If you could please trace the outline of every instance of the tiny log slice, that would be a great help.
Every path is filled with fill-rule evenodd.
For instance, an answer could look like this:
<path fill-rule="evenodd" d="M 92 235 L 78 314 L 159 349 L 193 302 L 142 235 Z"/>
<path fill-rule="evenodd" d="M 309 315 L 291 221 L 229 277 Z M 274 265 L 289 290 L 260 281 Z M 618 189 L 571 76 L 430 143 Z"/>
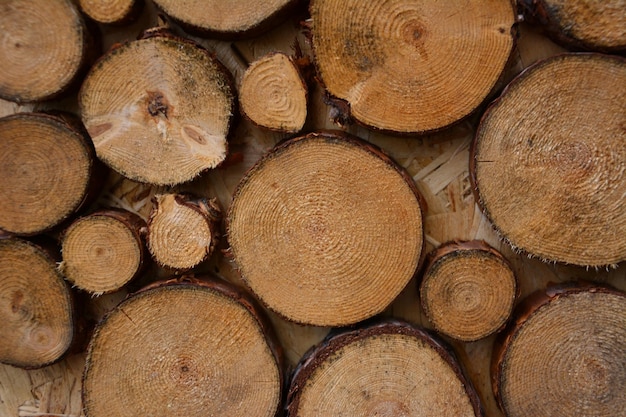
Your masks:
<path fill-rule="evenodd" d="M 195 280 L 184 280 L 156 284 L 135 294 L 113 309 L 97 327 L 88 349 L 83 381 L 83 398 L 84 410 L 87 417 L 184 416 L 248 416 L 271 417 L 275 415 L 281 401 L 282 375 L 280 353 L 274 341 L 271 328 L 251 300 L 224 283 Z"/>
<path fill-rule="evenodd" d="M 468 342 L 486 337 L 502 328 L 511 314 L 518 291 L 517 282 L 511 266 L 501 254 L 481 240 L 467 242 L 451 242 L 442 246 L 429 255 L 420 286 L 421 303 L 426 315 L 436 330 L 455 339 Z"/>
<path fill-rule="evenodd" d="M 136 18 L 142 10 L 144 2 L 143 0 L 79 0 L 79 6 L 84 13 L 96 22 L 107 24 L 125 24 L 130 22 Z"/>
<path fill-rule="evenodd" d="M 228 236 L 234 258 L 245 282 L 262 302 L 281 316 L 294 322 L 324 326 L 336 326 L 354 323 L 379 313 L 391 303 L 415 274 L 423 245 L 423 230 L 420 198 L 412 179 L 377 148 L 352 136 L 338 132 L 316 132 L 284 142 L 266 155 L 248 172 L 235 191 L 228 217 Z"/>
<path fill-rule="evenodd" d="M 177 269 L 190 269 L 207 259 L 213 252 L 219 238 L 219 223 L 222 217 L 220 208 L 216 199 L 197 198 L 189 195 L 177 194 L 156 195 L 148 224 L 148 247 L 155 261 L 162 266 Z"/>
<path fill-rule="evenodd" d="M 289 417 L 312 417 L 323 416 L 350 417 L 388 416 L 442 416 L 471 417 L 483 415 L 479 399 L 469 380 L 465 378 L 453 354 L 443 342 L 423 330 L 399 321 L 388 321 L 334 335 L 313 348 L 303 357 L 292 378 L 287 401 L 287 408 Z"/>
<path fill-rule="evenodd" d="M 626 2 L 622 0 L 587 0 L 583 2 L 576 0 L 520 0 L 519 4 L 527 20 L 542 25 L 554 40 L 566 46 L 581 49 L 609 52 L 615 52 L 626 51 Z"/>
<path fill-rule="evenodd" d="M 80 91 L 79 98 L 83 121 L 93 140 L 98 156 L 116 171 L 133 180 L 160 185 L 175 184 L 191 180 L 204 170 L 214 167 L 224 160 L 227 152 L 227 136 L 234 109 L 235 97 L 230 74 L 210 53 L 191 41 L 175 38 L 163 31 L 154 31 L 148 37 L 118 46 L 102 57 L 89 73 Z"/>
<path fill-rule="evenodd" d="M 403 133 L 420 133 L 441 129 L 469 115 L 489 94 L 503 71 L 513 49 L 515 14 L 510 0 L 439 1 L 423 0 L 378 0 L 366 2 L 359 0 L 312 0 L 310 6 L 312 21 L 312 40 L 316 65 L 323 84 L 331 95 L 349 103 L 351 116 L 365 125 L 382 130 Z"/>
<path fill-rule="evenodd" d="M 206 33 L 223 38 L 237 38 L 257 35 L 268 29 L 279 20 L 286 16 L 287 12 L 300 1 L 298 0 L 258 0 L 254 1 L 248 0 L 190 0 L 182 2 L 178 0 L 154 0 L 155 5 L 186 28 L 196 32 Z"/>
<path fill-rule="evenodd" d="M 24 368 L 35 368 L 47 365 L 60 359 L 71 345 L 74 335 L 74 307 L 69 287 L 56 268 L 55 260 L 41 247 L 25 240 L 14 238 L 0 240 L 0 317 L 0 362 Z"/>
<path fill-rule="evenodd" d="M 597 54 L 565 54 L 540 62 L 520 75 L 488 110 L 479 127 L 473 144 L 470 170 L 479 202 L 484 212 L 505 239 L 514 247 L 543 259 L 587 266 L 600 266 L 617 263 L 626 259 L 626 213 L 624 209 L 626 158 L 626 59 Z"/>
<path fill-rule="evenodd" d="M 541 416 L 564 417 L 572 416 L 585 417 L 604 417 L 623 416 L 626 406 L 626 294 L 613 289 L 588 285 L 583 286 L 564 285 L 531 295 L 521 303 L 515 314 L 516 320 L 501 336 L 494 348 L 492 375 L 494 394 L 508 417 L 537 417 Z"/>
<path fill-rule="evenodd" d="M 16 102 L 37 101 L 49 98 L 58 94 L 68 87 L 88 60 L 89 35 L 83 18 L 70 0 L 51 1 L 47 0 L 5 0 L 0 3 L 0 91 L 0 97 Z"/>
<path fill-rule="evenodd" d="M 62 245 L 62 253 L 63 261 L 60 267 L 61 271 L 72 284 L 81 289 L 98 295 L 118 290 L 138 275 L 142 268 L 144 259 L 145 246 L 143 237 L 146 225 L 145 221 L 135 214 L 121 209 L 103 209 L 74 221 L 63 234 Z"/>
<path fill-rule="evenodd" d="M 2 148 L 0 155 L 0 229 L 16 235 L 31 235 L 43 232 L 57 225 L 88 203 L 97 194 L 102 178 L 98 174 L 98 165 L 92 143 L 82 127 L 75 126 L 69 119 L 38 113 L 21 113 L 0 119 L 0 141 Z"/>
<path fill-rule="evenodd" d="M 307 89 L 306 84 L 292 59 L 283 53 L 272 53 L 252 63 L 243 76 L 239 93 L 239 102 L 243 112 L 254 124 L 276 131 L 286 133 L 296 133 L 301 130 L 305 122 L 307 114 Z"/>

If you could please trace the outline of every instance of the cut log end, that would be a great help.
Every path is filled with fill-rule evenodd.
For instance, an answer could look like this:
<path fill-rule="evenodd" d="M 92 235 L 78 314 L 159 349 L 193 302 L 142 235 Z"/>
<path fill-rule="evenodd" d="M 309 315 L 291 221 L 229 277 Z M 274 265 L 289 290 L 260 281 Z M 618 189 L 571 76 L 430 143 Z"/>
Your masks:
<path fill-rule="evenodd" d="M 89 138 L 84 134 L 60 118 L 44 114 L 30 113 L 21 113 L 0 119 L 0 140 L 3 148 L 0 157 L 0 229 L 16 235 L 33 235 L 53 228 L 80 209 L 94 192 L 94 186 L 98 179 L 93 176 L 95 165 L 95 155 Z"/>
<path fill-rule="evenodd" d="M 235 100 L 232 78 L 224 66 L 196 43 L 161 33 L 114 48 L 94 66 L 83 84 L 79 97 L 82 118 L 93 140 L 98 156 L 111 167 L 125 176 L 136 181 L 160 185 L 172 185 L 191 180 L 205 170 L 216 167 L 227 157 L 227 139 L 234 110 Z"/>
<path fill-rule="evenodd" d="M 506 415 L 511 417 L 568 416 L 600 416 L 605 417 L 621 415 L 626 407 L 626 398 L 623 394 L 626 388 L 626 294 L 612 289 L 590 285 L 582 286 L 573 285 L 549 289 L 545 292 L 533 294 L 521 304 L 515 315 L 516 319 L 508 329 L 494 349 L 492 378 L 496 396 Z"/>
<path fill-rule="evenodd" d="M 621 52 L 626 51 L 626 9 L 622 0 L 590 0 L 583 2 L 571 0 L 524 0 L 520 3 L 527 19 L 541 25 L 556 42 L 571 48 L 605 52 Z"/>
<path fill-rule="evenodd" d="M 79 5 L 82 11 L 94 21 L 105 24 L 125 24 L 130 22 L 135 19 L 138 14 L 142 10 L 144 1 L 142 0 L 79 0 Z"/>
<path fill-rule="evenodd" d="M 439 340 L 422 330 L 397 321 L 389 321 L 359 329 L 340 333 L 331 337 L 307 353 L 298 366 L 292 380 L 288 396 L 287 409 L 290 416 L 307 417 L 318 417 L 322 409 L 324 415 L 377 416 L 428 416 L 432 415 L 474 417 L 483 415 L 477 394 L 463 374 L 455 359 Z"/>
<path fill-rule="evenodd" d="M 223 38 L 238 38 L 258 35 L 280 20 L 292 8 L 297 4 L 299 0 L 265 0 L 261 2 L 242 0 L 237 0 L 226 2 L 219 0 L 195 0 L 182 2 L 175 0 L 156 0 L 154 4 L 184 27 L 195 32 L 206 33 Z M 208 9 L 212 13 L 207 13 Z"/>
<path fill-rule="evenodd" d="M 322 82 L 331 95 L 349 103 L 351 115 L 358 121 L 373 128 L 400 133 L 422 133 L 442 129 L 469 115 L 484 101 L 502 74 L 513 48 L 515 15 L 511 2 L 474 0 L 460 4 L 454 2 L 404 1 L 371 2 L 366 7 L 358 0 L 315 0 L 310 3 L 312 23 L 312 41 L 316 65 Z"/>
<path fill-rule="evenodd" d="M 156 195 L 148 226 L 148 247 L 154 259 L 164 267 L 183 270 L 192 268 L 207 259 L 213 252 L 219 238 L 219 225 L 221 221 L 221 210 L 216 199 L 197 198 L 190 195 L 176 194 Z"/>
<path fill-rule="evenodd" d="M 306 85 L 295 63 L 287 55 L 280 53 L 273 53 L 253 62 L 244 74 L 239 94 L 239 100 L 243 113 L 255 124 L 272 130 L 287 133 L 296 133 L 301 130 L 305 122 L 307 114 L 307 90 Z"/>
<path fill-rule="evenodd" d="M 38 368 L 59 360 L 71 345 L 74 334 L 74 308 L 69 288 L 57 270 L 54 260 L 40 247 L 22 239 L 6 239 L 0 241 L 0 317 L 0 362 L 24 368 Z"/>
<path fill-rule="evenodd" d="M 195 280 L 191 282 L 168 282 L 151 286 L 128 298 L 110 312 L 98 326 L 89 346 L 84 374 L 83 396 L 84 410 L 87 417 L 111 416 L 161 415 L 166 409 L 169 416 L 204 416 L 208 415 L 273 417 L 276 413 L 281 400 L 282 375 L 279 355 L 276 350 L 271 330 L 251 301 L 226 284 Z"/>
<path fill-rule="evenodd" d="M 488 336 L 502 328 L 511 315 L 518 291 L 516 278 L 508 261 L 498 252 L 480 240 L 468 242 L 452 242 L 444 245 L 430 255 L 420 286 L 420 296 L 424 312 L 436 330 L 450 337 L 467 342 L 474 341 Z"/>
<path fill-rule="evenodd" d="M 476 135 L 470 160 L 472 176 L 479 203 L 501 235 L 515 247 L 541 259 L 594 267 L 616 264 L 626 259 L 626 212 L 623 207 L 626 184 L 622 176 L 626 168 L 626 115 L 624 104 L 626 100 L 626 62 L 623 58 L 597 54 L 565 54 L 540 62 L 519 76 L 485 114 Z"/>
<path fill-rule="evenodd" d="M 143 266 L 144 256 L 144 245 L 141 228 L 145 228 L 145 221 L 135 214 L 127 211 L 107 209 L 96 212 L 77 220 L 70 225 L 63 235 L 62 250 L 63 261 L 61 268 L 62 272 L 71 283 L 81 289 L 96 294 L 106 293 L 118 290 L 137 276 Z"/>
<path fill-rule="evenodd" d="M 0 97 L 18 102 L 40 101 L 57 95 L 68 87 L 87 61 L 87 29 L 80 14 L 70 0 L 53 1 L 43 0 L 30 1 L 8 0 L 0 4 L 0 26 L 2 30 L 2 48 L 0 48 Z"/>
<path fill-rule="evenodd" d="M 260 160 L 240 183 L 234 195 L 228 216 L 228 236 L 234 258 L 247 285 L 267 306 L 285 318 L 296 322 L 325 326 L 344 325 L 357 322 L 380 312 L 391 303 L 414 275 L 419 261 L 423 243 L 422 215 L 419 195 L 411 178 L 378 149 L 354 137 L 336 132 L 316 132 L 283 143 Z"/>

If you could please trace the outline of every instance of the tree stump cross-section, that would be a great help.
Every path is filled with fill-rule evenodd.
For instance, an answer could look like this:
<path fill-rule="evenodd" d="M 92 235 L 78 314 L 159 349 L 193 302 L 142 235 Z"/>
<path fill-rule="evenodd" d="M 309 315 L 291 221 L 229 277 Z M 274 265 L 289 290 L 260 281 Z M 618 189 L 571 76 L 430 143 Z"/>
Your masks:
<path fill-rule="evenodd" d="M 145 221 L 134 213 L 125 210 L 108 208 L 99 210 L 76 220 L 62 233 L 62 253 L 63 261 L 60 266 L 60 270 L 71 283 L 81 289 L 97 295 L 118 290 L 133 279 L 141 272 L 146 255 L 144 238 L 146 225 Z"/>
<path fill-rule="evenodd" d="M 357 0 L 314 0 L 310 3 L 312 43 L 315 63 L 321 80 L 330 95 L 348 103 L 351 116 L 365 125 L 380 130 L 402 133 L 421 133 L 442 129 L 466 117 L 483 102 L 501 76 L 513 48 L 515 15 L 511 2 L 507 0 L 436 1 L 379 0 L 364 2 Z"/>
<path fill-rule="evenodd" d="M 175 37 L 163 31 L 156 31 L 146 37 L 115 47 L 100 59 L 92 68 L 82 86 L 79 98 L 82 118 L 92 138 L 99 158 L 121 174 L 136 181 L 160 185 L 172 185 L 191 180 L 205 170 L 215 167 L 225 159 L 227 151 L 227 138 L 235 105 L 233 82 L 229 71 L 207 51 L 193 42 Z"/>
<path fill-rule="evenodd" d="M 40 113 L 21 113 L 0 118 L 0 141 L 2 148 L 0 155 L 0 229 L 15 235 L 33 235 L 45 232 L 60 224 L 86 205 L 95 197 L 103 178 L 92 144 L 83 128 L 61 117 Z"/>
<path fill-rule="evenodd" d="M 25 240 L 12 238 L 0 240 L 0 323 L 0 362 L 24 368 L 38 368 L 59 360 L 69 349 L 75 336 L 75 321 L 74 303 L 70 288 L 56 268 L 55 259 L 42 247 Z"/>
<path fill-rule="evenodd" d="M 269 324 L 253 301 L 230 285 L 218 281 L 187 277 L 153 284 L 132 295 L 112 310 L 97 327 L 88 349 L 83 381 L 83 400 L 85 415 L 89 417 L 128 417 L 142 415 L 163 415 L 184 417 L 213 415 L 274 417 L 281 401 L 282 375 L 281 355 Z"/>
<path fill-rule="evenodd" d="M 463 242 L 447 242 L 428 255 L 420 285 L 420 297 L 424 312 L 436 330 L 450 337 L 464 341 L 474 341 L 487 336 L 503 328 L 510 316 L 519 291 L 517 280 L 510 264 L 500 253 L 482 241 L 467 241 Z"/>
<path fill-rule="evenodd" d="M 513 247 L 542 259 L 579 265 L 599 267 L 618 263 L 626 259 L 626 213 L 624 209 L 626 157 L 626 60 L 621 57 L 598 54 L 570 54 L 556 56 L 536 64 L 518 76 L 486 112 L 478 128 L 471 152 L 470 169 L 477 199 L 486 215 L 499 232 Z"/>
<path fill-rule="evenodd" d="M 295 370 L 288 393 L 287 408 L 290 417 L 315 417 L 323 415 L 343 417 L 362 416 L 439 416 L 478 417 L 484 415 L 479 398 L 447 346 L 437 338 L 421 329 L 396 320 L 389 320 L 333 334 L 305 354 Z"/>
<path fill-rule="evenodd" d="M 256 35 L 271 27 L 270 25 L 284 17 L 285 13 L 299 2 L 295 0 L 264 0 L 260 1 L 240 0 L 196 0 L 182 2 L 177 0 L 155 0 L 155 4 L 168 15 L 189 30 L 222 38 L 236 38 Z"/>
<path fill-rule="evenodd" d="M 84 19 L 71 0 L 32 0 L 28 1 L 10 0 L 0 3 L 0 45 L 0 97 L 18 102 L 40 101 L 57 95 L 69 87 L 90 60 L 93 46 Z"/>
<path fill-rule="evenodd" d="M 522 301 L 514 313 L 515 319 L 499 337 L 493 351 L 492 376 L 494 393 L 502 409 L 510 417 L 569 416 L 592 417 L 608 417 L 623 415 L 626 404 L 626 321 L 626 294 L 615 289 L 590 284 L 565 284 L 533 293 Z"/>
<path fill-rule="evenodd" d="M 355 137 L 338 132 L 315 132 L 285 142 L 272 150 L 249 171 L 235 191 L 228 215 L 227 233 L 233 256 L 247 285 L 270 309 L 291 321 L 324 326 L 345 325 L 357 322 L 379 313 L 391 303 L 414 275 L 419 261 L 423 243 L 422 208 L 420 196 L 411 178 L 379 149 Z"/>

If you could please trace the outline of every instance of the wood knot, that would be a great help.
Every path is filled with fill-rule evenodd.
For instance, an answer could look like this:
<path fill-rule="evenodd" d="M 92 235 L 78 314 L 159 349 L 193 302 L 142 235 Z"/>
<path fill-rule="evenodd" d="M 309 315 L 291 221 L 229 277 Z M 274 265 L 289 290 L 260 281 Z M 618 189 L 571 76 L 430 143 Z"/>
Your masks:
<path fill-rule="evenodd" d="M 412 19 L 405 22 L 405 23 L 401 28 L 401 35 L 403 42 L 414 49 L 422 58 L 427 59 L 428 57 L 428 52 L 424 46 L 425 40 L 428 34 L 426 29 L 420 21 L 416 19 Z"/>
<path fill-rule="evenodd" d="M 414 20 L 410 20 L 403 25 L 401 32 L 403 40 L 408 44 L 412 45 L 417 47 L 422 45 L 424 38 L 426 34 L 426 30 L 421 22 Z"/>
<path fill-rule="evenodd" d="M 148 91 L 147 108 L 150 115 L 154 117 L 161 115 L 167 119 L 168 118 L 169 104 L 161 92 L 157 91 Z"/>
<path fill-rule="evenodd" d="M 22 302 L 24 298 L 24 294 L 20 291 L 19 290 L 14 292 L 12 299 L 11 306 L 13 313 L 17 313 L 17 312 L 22 310 Z"/>

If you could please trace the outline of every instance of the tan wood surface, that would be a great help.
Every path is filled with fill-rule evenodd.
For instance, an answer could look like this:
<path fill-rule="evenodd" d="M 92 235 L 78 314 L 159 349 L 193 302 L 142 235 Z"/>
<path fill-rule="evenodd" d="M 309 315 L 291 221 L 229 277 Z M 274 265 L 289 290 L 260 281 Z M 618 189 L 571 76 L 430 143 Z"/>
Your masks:
<path fill-rule="evenodd" d="M 524 254 L 515 253 L 499 240 L 475 203 L 468 174 L 469 145 L 479 116 L 475 116 L 439 133 L 421 137 L 395 137 L 377 133 L 359 126 L 341 127 L 332 123 L 333 110 L 324 103 L 322 90 L 316 86 L 310 93 L 309 114 L 304 131 L 322 128 L 338 128 L 354 134 L 381 147 L 410 173 L 427 202 L 425 221 L 426 253 L 443 242 L 455 239 L 483 239 L 502 253 L 511 262 L 520 282 L 522 297 L 537 289 L 544 288 L 547 283 L 583 279 L 611 284 L 626 291 L 626 266 L 623 262 L 615 268 L 595 270 L 557 264 L 545 264 Z M 232 193 L 246 170 L 265 152 L 286 136 L 261 130 L 242 118 L 235 127 L 230 142 L 231 159 L 226 166 L 208 172 L 192 183 L 172 188 L 144 186 L 112 174 L 97 205 L 112 205 L 127 208 L 147 218 L 151 208 L 151 196 L 166 191 L 192 191 L 200 195 L 217 198 L 224 209 L 229 206 Z M 12 417 L 59 416 L 82 416 L 80 392 L 84 353 L 75 353 L 58 363 L 42 369 L 28 371 L 0 364 L 0 416 Z M 289 21 L 261 37 L 233 42 L 193 38 L 217 54 L 239 83 L 247 64 L 273 50 L 293 54 L 295 41 L 306 53 L 311 50 L 299 22 Z M 488 417 L 501 417 L 491 393 L 489 364 L 494 336 L 471 343 L 451 342 L 468 375 L 479 392 Z M 293 367 L 308 348 L 322 339 L 330 329 L 292 324 L 270 314 L 284 349 L 289 366 Z M 518 45 L 501 86 L 524 68 L 539 59 L 564 51 L 529 27 L 521 25 Z M 405 319 L 422 326 L 430 327 L 420 309 L 415 278 L 386 311 L 385 315 Z M 135 38 L 141 30 L 154 25 L 158 21 L 153 6 L 149 3 L 140 20 L 124 28 L 103 28 L 105 49 L 113 43 Z M 237 284 L 241 282 L 233 263 L 219 250 L 202 267 Z M 77 111 L 75 95 L 62 100 L 36 105 L 19 105 L 0 101 L 0 115 L 36 108 L 40 109 L 61 108 Z M 126 295 L 126 290 L 88 300 L 88 313 L 94 318 L 100 317 Z M 136 286 L 167 276 L 166 272 L 152 267 Z M 223 241 L 220 249 L 227 249 Z"/>

